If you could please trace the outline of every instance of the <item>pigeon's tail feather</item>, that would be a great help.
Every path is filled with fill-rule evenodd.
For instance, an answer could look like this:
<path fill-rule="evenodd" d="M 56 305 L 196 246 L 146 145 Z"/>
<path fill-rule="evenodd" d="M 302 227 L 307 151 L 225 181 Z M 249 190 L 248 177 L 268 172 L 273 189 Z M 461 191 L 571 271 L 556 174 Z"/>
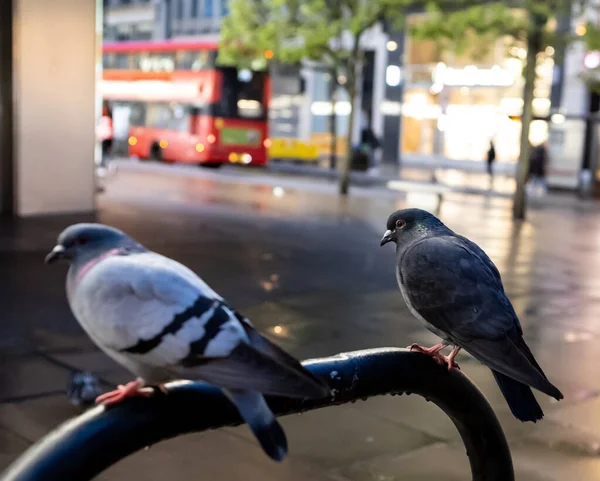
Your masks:
<path fill-rule="evenodd" d="M 532 391 L 528 386 L 500 373 L 496 371 L 492 370 L 495 379 L 508 404 L 511 411 L 516 418 L 524 422 L 530 421 L 535 422 L 542 419 L 544 414 Z"/>
<path fill-rule="evenodd" d="M 515 343 L 517 347 L 527 358 L 530 362 L 539 372 L 547 381 L 547 378 L 540 365 L 539 365 L 525 341 L 521 336 Z M 547 390 L 543 391 L 544 392 L 557 400 L 565 398 L 558 388 L 548 381 Z"/>
<path fill-rule="evenodd" d="M 299 361 L 256 331 L 247 321 L 242 321 L 241 323 L 249 338 L 251 345 L 259 352 L 275 360 L 283 366 L 296 372 L 298 376 L 302 377 L 306 381 L 313 385 L 316 395 L 328 394 L 329 388 L 323 380 L 317 377 L 301 365 Z"/>
<path fill-rule="evenodd" d="M 200 358 L 195 362 L 188 362 L 186 367 L 193 369 L 194 377 L 208 382 L 223 389 L 240 389 L 260 392 L 269 395 L 275 395 L 296 398 L 321 398 L 327 396 L 329 392 L 323 381 L 319 380 L 300 366 L 301 370 L 282 364 L 279 360 L 267 355 L 250 345 L 242 342 L 225 358 Z"/>
<path fill-rule="evenodd" d="M 251 391 L 230 390 L 225 393 L 234 404 L 242 417 L 258 440 L 261 446 L 268 456 L 279 462 L 284 460 L 287 454 L 287 440 L 284 431 L 267 405 L 265 399 L 260 393 Z"/>
<path fill-rule="evenodd" d="M 522 337 L 520 335 L 513 338 L 505 337 L 501 339 L 475 339 L 464 345 L 464 349 L 491 369 L 522 383 L 532 387 L 558 400 L 563 398 L 562 394 L 546 377 Z"/>

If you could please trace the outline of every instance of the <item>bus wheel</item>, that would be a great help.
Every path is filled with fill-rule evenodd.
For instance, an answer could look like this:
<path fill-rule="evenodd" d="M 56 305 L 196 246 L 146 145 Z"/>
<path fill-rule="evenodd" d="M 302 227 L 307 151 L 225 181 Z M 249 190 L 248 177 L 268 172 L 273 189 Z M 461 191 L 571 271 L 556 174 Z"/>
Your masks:
<path fill-rule="evenodd" d="M 162 162 L 163 160 L 162 155 L 162 151 L 158 143 L 153 143 L 150 149 L 149 155 L 149 159 L 152 160 Z"/>
<path fill-rule="evenodd" d="M 221 168 L 223 164 L 219 162 L 205 162 L 207 163 L 202 163 L 198 164 L 200 167 L 213 169 L 217 169 Z"/>

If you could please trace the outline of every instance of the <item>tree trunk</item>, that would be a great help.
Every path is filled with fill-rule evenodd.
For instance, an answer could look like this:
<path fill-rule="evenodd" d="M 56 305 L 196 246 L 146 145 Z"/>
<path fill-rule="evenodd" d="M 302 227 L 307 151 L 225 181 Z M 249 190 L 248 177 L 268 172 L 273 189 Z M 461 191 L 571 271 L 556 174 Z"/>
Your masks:
<path fill-rule="evenodd" d="M 349 115 L 349 122 L 348 133 L 346 143 L 346 154 L 343 163 L 342 172 L 340 178 L 340 195 L 347 195 L 349 190 L 350 177 L 353 151 L 353 128 L 355 112 L 354 105 L 354 101 L 356 93 L 354 73 L 349 72 L 347 82 L 347 91 L 349 95 L 351 107 Z"/>
<path fill-rule="evenodd" d="M 520 152 L 517 170 L 516 181 L 516 188 L 513 205 L 513 218 L 520 220 L 525 219 L 526 213 L 526 185 L 530 164 L 530 145 L 529 138 L 530 126 L 533 116 L 533 104 L 534 90 L 536 75 L 536 58 L 537 54 L 540 50 L 541 40 L 541 32 L 536 30 L 529 33 L 527 41 L 527 58 L 524 73 L 524 77 L 525 81 L 523 99 L 523 109 L 521 119 L 522 127 L 520 141 Z"/>
<path fill-rule="evenodd" d="M 336 169 L 337 151 L 336 115 L 335 108 L 337 97 L 337 81 L 335 68 L 330 71 L 331 78 L 329 95 L 332 106 L 332 111 L 329 118 L 330 146 L 330 169 Z"/>
<path fill-rule="evenodd" d="M 357 71 L 362 62 L 362 56 L 359 47 L 359 43 L 361 34 L 356 34 L 347 71 L 347 80 L 346 84 L 349 97 L 350 107 L 348 132 L 346 146 L 346 153 L 340 177 L 340 195 L 347 195 L 349 190 L 350 177 L 353 151 L 353 129 L 355 113 L 354 104 L 356 95 Z"/>

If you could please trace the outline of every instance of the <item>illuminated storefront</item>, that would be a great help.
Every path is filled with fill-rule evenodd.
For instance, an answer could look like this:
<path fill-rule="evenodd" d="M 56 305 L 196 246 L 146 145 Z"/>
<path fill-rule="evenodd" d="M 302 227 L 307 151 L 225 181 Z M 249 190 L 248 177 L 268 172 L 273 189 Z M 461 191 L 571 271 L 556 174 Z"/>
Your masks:
<path fill-rule="evenodd" d="M 484 161 L 491 140 L 495 145 L 498 161 L 514 162 L 518 158 L 521 124 L 518 118 L 521 114 L 523 85 L 522 70 L 526 50 L 508 46 L 500 40 L 481 57 L 468 52 L 461 55 L 439 49 L 433 42 L 417 41 L 407 37 L 403 68 L 404 84 L 400 106 L 388 101 L 382 108 L 387 111 L 398 110 L 402 117 L 400 149 L 401 157 L 408 158 L 420 155 L 434 155 L 456 160 Z M 538 61 L 538 78 L 535 91 L 534 114 L 541 116 L 549 115 L 553 60 L 553 50 L 549 49 Z M 534 120 L 531 127 L 530 141 L 535 145 L 547 139 L 547 122 Z"/>

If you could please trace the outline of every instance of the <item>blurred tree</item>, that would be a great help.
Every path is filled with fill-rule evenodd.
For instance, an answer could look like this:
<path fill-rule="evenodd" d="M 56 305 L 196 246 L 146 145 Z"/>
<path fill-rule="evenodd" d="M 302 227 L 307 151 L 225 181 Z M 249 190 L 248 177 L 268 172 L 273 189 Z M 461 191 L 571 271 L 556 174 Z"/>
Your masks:
<path fill-rule="evenodd" d="M 585 31 L 586 51 L 597 55 L 600 50 L 600 14 L 596 22 L 597 23 L 588 22 L 585 26 Z M 595 66 L 586 68 L 582 75 L 583 79 L 590 89 L 596 93 L 600 93 L 600 66 Z"/>
<path fill-rule="evenodd" d="M 230 4 L 230 15 L 223 21 L 218 62 L 240 66 L 258 66 L 261 58 L 286 63 L 297 63 L 303 60 L 310 60 L 324 63 L 334 82 L 339 83 L 347 91 L 351 105 L 347 142 L 346 157 L 340 177 L 340 194 L 348 194 L 352 152 L 352 127 L 354 123 L 354 106 L 364 58 L 361 40 L 364 33 L 384 18 L 396 24 L 401 24 L 406 6 L 414 2 L 408 0 L 232 0 Z"/>
<path fill-rule="evenodd" d="M 530 151 L 529 134 L 533 113 L 533 104 L 537 59 L 543 57 L 547 47 L 553 47 L 557 53 L 562 51 L 565 44 L 577 37 L 587 37 L 600 48 L 600 37 L 598 28 L 591 25 L 587 29 L 583 25 L 575 35 L 570 32 L 561 32 L 556 27 L 560 18 L 566 15 L 582 16 L 586 12 L 597 7 L 597 0 L 517 0 L 501 2 L 479 0 L 429 0 L 426 4 L 427 14 L 411 27 L 412 34 L 417 38 L 435 41 L 443 47 L 451 48 L 460 53 L 469 49 L 473 54 L 482 53 L 496 44 L 496 39 L 505 38 L 509 44 L 514 43 L 525 48 L 527 52 L 523 73 L 524 78 L 523 107 L 521 118 L 522 126 L 520 142 L 520 152 L 516 179 L 517 185 L 513 206 L 513 218 L 524 219 L 526 214 L 526 197 L 525 186 L 529 169 Z"/>

